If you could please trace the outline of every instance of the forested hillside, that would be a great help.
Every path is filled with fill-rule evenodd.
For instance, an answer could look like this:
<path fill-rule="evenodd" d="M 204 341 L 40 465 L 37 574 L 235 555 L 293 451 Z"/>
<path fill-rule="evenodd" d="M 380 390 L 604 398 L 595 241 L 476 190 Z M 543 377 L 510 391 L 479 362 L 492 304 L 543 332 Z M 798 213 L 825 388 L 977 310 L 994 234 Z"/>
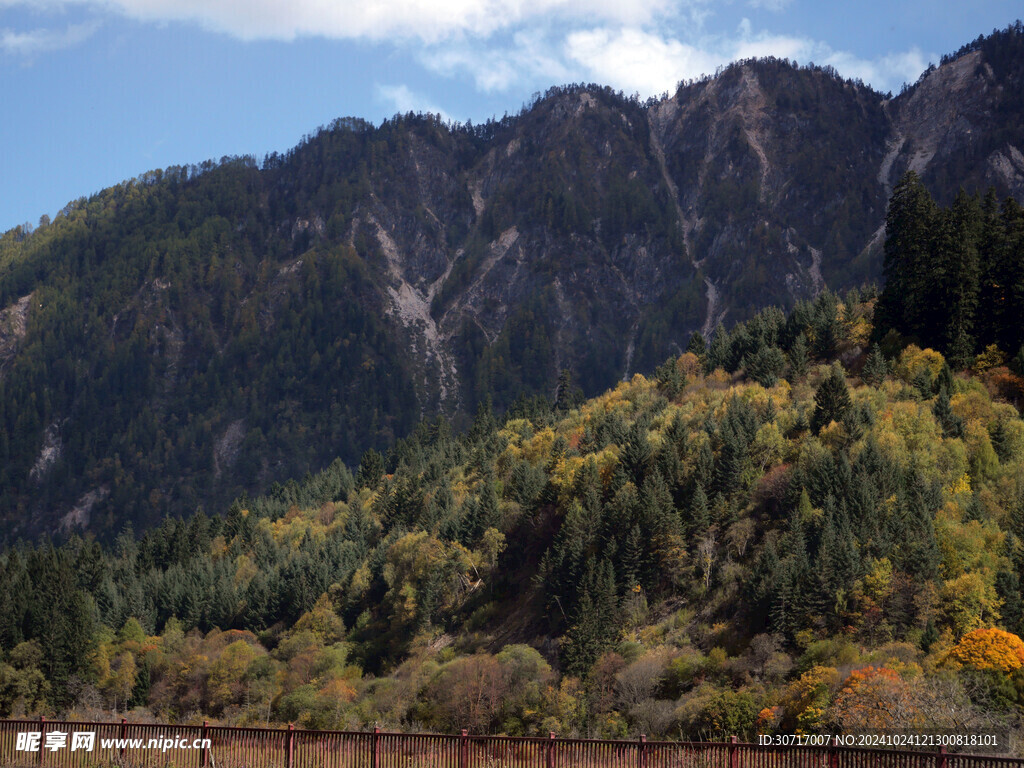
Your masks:
<path fill-rule="evenodd" d="M 314 133 L 285 155 L 158 170 L 67 206 L 56 218 L 0 236 L 0 500 L 2 541 L 85 529 L 111 541 L 126 521 L 144 530 L 167 516 L 223 509 L 236 497 L 326 466 L 336 457 L 353 466 L 368 447 L 383 450 L 425 418 L 444 413 L 459 432 L 486 397 L 502 415 L 522 393 L 554 398 L 565 369 L 589 397 L 680 352 L 691 334 L 748 319 L 769 303 L 784 308 L 881 277 L 886 202 L 897 179 L 912 169 L 939 205 L 952 205 L 960 184 L 971 194 L 993 187 L 998 201 L 1024 193 L 1024 31 L 1019 23 L 970 44 L 893 99 L 826 69 L 773 60 L 746 61 L 645 104 L 597 86 L 555 87 L 517 115 L 478 126 L 450 125 L 433 116 L 402 115 L 377 126 L 346 118 Z M 1016 342 L 960 320 L 965 332 L 951 359 L 958 368 L 992 342 L 1012 361 Z M 905 339 L 949 350 L 952 339 L 932 340 L 929 318 L 894 315 L 883 297 L 882 320 Z M 989 273 L 978 273 L 977 319 L 995 318 L 983 304 L 995 300 Z M 1020 305 L 998 304 L 993 311 L 1012 314 Z"/>
<path fill-rule="evenodd" d="M 877 298 L 868 288 L 800 303 L 788 315 L 772 307 L 706 342 L 697 334 L 649 378 L 639 375 L 588 401 L 564 379 L 556 401 L 521 397 L 500 420 L 484 403 L 466 434 L 456 435 L 443 417 L 426 421 L 383 453 L 367 451 L 354 474 L 341 463 L 232 506 L 226 514 L 167 521 L 138 538 L 126 530 L 110 548 L 86 539 L 8 550 L 0 560 L 0 715 L 61 712 L 248 723 L 295 721 L 311 727 L 469 728 L 481 732 L 708 737 L 726 734 L 893 728 L 1018 729 L 1024 708 L 1024 604 L 1024 423 L 1018 410 L 1024 380 L 983 352 L 955 374 L 939 352 L 909 344 L 888 360 L 879 345 L 866 352 Z"/>

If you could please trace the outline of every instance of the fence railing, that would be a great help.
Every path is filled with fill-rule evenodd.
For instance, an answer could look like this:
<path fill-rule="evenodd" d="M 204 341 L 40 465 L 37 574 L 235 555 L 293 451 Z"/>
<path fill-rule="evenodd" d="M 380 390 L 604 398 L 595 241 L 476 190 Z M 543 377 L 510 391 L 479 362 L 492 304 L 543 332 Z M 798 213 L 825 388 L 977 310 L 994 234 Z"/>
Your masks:
<path fill-rule="evenodd" d="M 734 736 L 730 742 L 654 742 L 642 737 L 635 741 L 528 737 L 457 735 L 330 731 L 215 726 L 132 723 L 59 722 L 43 720 L 0 720 L 0 765 L 4 768 L 96 768 L 107 766 L 143 768 L 873 768 L 1024 768 L 1024 760 L 998 756 L 863 748 L 840 746 L 765 746 L 738 742 Z"/>

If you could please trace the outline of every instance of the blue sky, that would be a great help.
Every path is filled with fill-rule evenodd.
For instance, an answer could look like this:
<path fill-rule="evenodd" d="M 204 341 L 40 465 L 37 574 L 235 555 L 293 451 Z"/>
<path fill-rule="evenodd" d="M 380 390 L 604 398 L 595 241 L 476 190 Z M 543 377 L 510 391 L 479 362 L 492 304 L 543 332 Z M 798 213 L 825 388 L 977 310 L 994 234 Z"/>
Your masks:
<path fill-rule="evenodd" d="M 897 90 L 943 54 L 1022 15 L 1019 0 L 985 0 L 981 2 L 757 0 L 446 0 L 0 0 L 0 231 L 53 214 L 71 200 L 152 169 L 230 155 L 285 151 L 307 133 L 339 116 L 357 115 L 376 122 L 399 111 L 431 111 L 462 122 L 514 113 L 538 91 L 566 82 L 597 82 L 646 97 L 674 89 L 679 80 L 697 77 L 737 58 L 766 55 L 835 66 L 844 76 L 862 79 L 882 91 Z"/>

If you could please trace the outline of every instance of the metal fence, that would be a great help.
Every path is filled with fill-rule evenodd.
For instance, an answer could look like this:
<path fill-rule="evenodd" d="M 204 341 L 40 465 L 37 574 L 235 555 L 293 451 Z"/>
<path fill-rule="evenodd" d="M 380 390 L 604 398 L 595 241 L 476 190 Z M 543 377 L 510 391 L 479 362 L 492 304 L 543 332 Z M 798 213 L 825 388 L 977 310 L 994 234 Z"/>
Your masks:
<path fill-rule="evenodd" d="M 194 725 L 70 722 L 40 720 L 0 720 L 0 766 L 14 768 L 98 768 L 104 765 L 130 768 L 834 768 L 1024 768 L 1024 760 L 997 756 L 862 748 L 839 746 L 763 746 L 739 742 L 734 738 L 729 742 L 652 742 L 643 737 L 636 741 L 524 737 L 456 735 L 326 731 Z"/>

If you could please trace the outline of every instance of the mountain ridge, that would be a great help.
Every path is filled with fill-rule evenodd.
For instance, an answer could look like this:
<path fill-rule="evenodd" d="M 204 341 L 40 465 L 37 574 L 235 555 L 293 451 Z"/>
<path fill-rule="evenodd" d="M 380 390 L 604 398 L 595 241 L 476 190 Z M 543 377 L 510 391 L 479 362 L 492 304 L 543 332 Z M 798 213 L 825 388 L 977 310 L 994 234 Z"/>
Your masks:
<path fill-rule="evenodd" d="M 746 319 L 761 306 L 792 302 L 879 278 L 886 202 L 896 179 L 907 169 L 917 170 L 938 200 L 950 200 L 957 186 L 995 186 L 1001 195 L 1024 195 L 1024 86 L 1024 37 L 1019 23 L 970 45 L 892 100 L 831 71 L 771 59 L 733 64 L 714 77 L 683 85 L 669 98 L 641 103 L 597 86 L 554 88 L 515 117 L 476 127 L 447 125 L 436 117 L 407 115 L 375 127 L 354 119 L 339 120 L 282 155 L 158 171 L 71 205 L 33 234 L 15 229 L 0 238 L 0 397 L 3 403 L 0 490 L 10 537 L 81 525 L 111 533 L 127 519 L 145 525 L 317 468 L 339 454 L 352 464 L 365 448 L 385 445 L 428 413 L 448 413 L 459 425 L 487 393 L 503 408 L 523 392 L 553 395 L 559 371 L 570 368 L 591 395 L 636 370 L 651 370 L 693 333 Z"/>

